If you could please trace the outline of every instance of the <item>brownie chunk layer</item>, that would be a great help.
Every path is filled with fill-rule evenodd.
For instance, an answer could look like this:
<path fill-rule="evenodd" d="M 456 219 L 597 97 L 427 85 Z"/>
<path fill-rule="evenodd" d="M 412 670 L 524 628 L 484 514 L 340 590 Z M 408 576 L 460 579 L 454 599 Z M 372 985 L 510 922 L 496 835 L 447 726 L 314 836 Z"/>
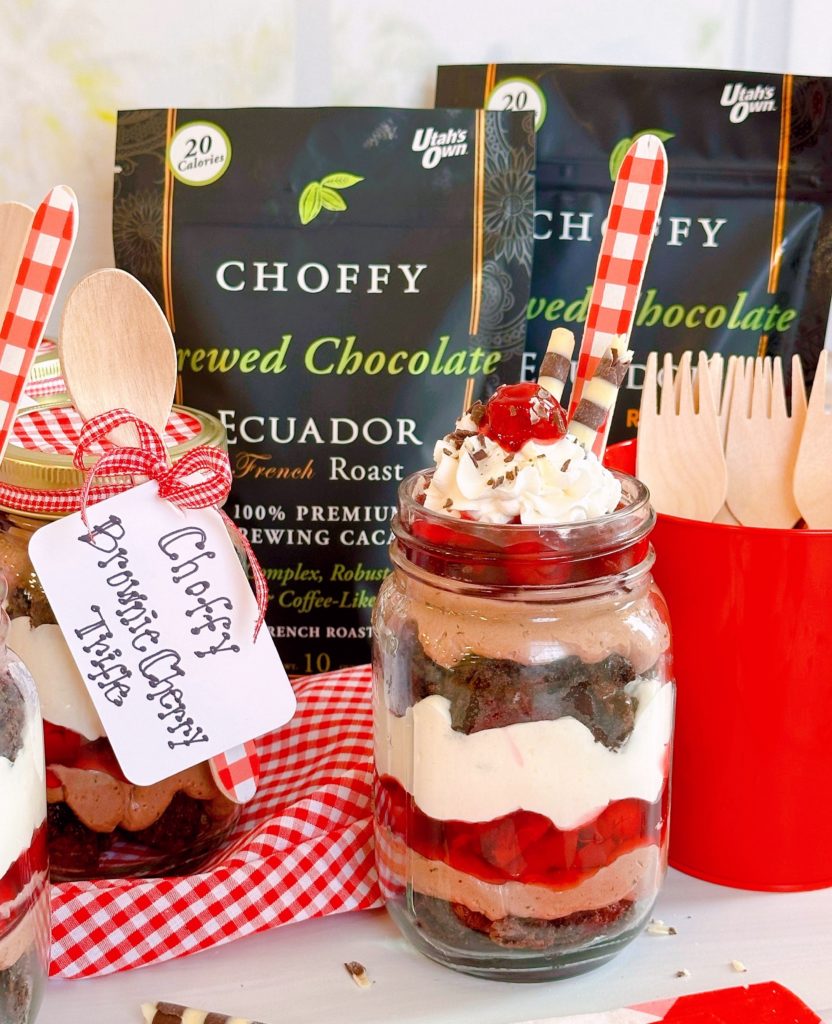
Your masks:
<path fill-rule="evenodd" d="M 590 730 L 597 741 L 614 750 L 627 740 L 634 728 L 638 700 L 625 688 L 636 677 L 632 664 L 620 654 L 612 653 L 599 662 L 587 663 L 573 655 L 550 662 L 531 666 L 504 659 L 493 659 L 474 654 L 467 655 L 449 669 L 439 665 L 424 652 L 413 623 L 409 623 L 401 634 L 391 686 L 390 705 L 394 714 L 403 715 L 407 708 L 427 696 L 438 694 L 450 700 L 453 729 L 467 734 L 523 722 L 555 720 L 567 716 L 575 718 Z"/>

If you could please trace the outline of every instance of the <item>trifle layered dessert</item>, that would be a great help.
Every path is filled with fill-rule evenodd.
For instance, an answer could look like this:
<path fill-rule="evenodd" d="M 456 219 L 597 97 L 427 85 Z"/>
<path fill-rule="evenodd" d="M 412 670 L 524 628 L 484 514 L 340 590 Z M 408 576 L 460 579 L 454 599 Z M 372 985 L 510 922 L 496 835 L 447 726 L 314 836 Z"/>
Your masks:
<path fill-rule="evenodd" d="M 406 934 L 429 956 L 463 970 L 495 977 L 542 978 L 574 973 L 607 959 L 637 934 L 648 917 L 665 868 L 673 692 L 666 606 L 650 576 L 652 555 L 647 538 L 654 519 L 643 486 L 631 478 L 609 472 L 567 429 L 563 412 L 554 397 L 535 383 L 501 387 L 486 406 L 474 405 L 435 447 L 436 469 L 403 483 L 391 554 L 396 570 L 381 589 L 375 619 L 376 844 L 380 879 L 389 908 Z"/>
<path fill-rule="evenodd" d="M 49 936 L 49 905 L 47 867 L 43 738 L 34 685 L 21 665 L 10 658 L 4 648 L 0 647 L 0 1021 L 4 1024 L 24 1024 L 33 1019 L 40 1003 L 47 972 Z"/>
<path fill-rule="evenodd" d="M 150 786 L 135 786 L 123 774 L 28 555 L 28 544 L 35 530 L 72 509 L 61 499 L 79 492 L 85 477 L 73 466 L 73 455 L 83 421 L 64 394 L 19 415 L 0 470 L 0 569 L 9 589 L 5 603 L 11 620 L 7 643 L 29 667 L 37 687 L 43 713 L 46 762 L 47 830 L 52 880 L 185 873 L 219 850 L 237 822 L 242 808 L 222 793 L 207 761 Z M 175 406 L 164 435 L 173 463 L 197 444 L 222 445 L 224 433 L 220 422 L 196 410 Z M 140 609 L 128 610 L 136 637 L 154 626 Z M 90 650 L 100 643 L 102 656 L 107 658 L 105 637 L 90 633 Z M 64 512 L 44 512 L 57 504 Z"/>
<path fill-rule="evenodd" d="M 206 761 L 150 786 L 136 786 L 123 775 L 98 716 L 60 630 L 38 587 L 18 585 L 10 592 L 8 644 L 28 665 L 40 691 L 45 745 L 48 837 L 53 880 L 161 874 L 188 870 L 212 852 L 237 821 L 241 809 L 220 791 Z"/>

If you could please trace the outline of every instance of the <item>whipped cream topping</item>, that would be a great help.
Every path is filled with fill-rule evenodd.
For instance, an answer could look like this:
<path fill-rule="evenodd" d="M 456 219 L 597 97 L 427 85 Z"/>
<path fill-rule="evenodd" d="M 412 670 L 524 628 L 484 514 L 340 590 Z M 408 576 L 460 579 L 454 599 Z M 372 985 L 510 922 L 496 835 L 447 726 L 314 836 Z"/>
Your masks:
<path fill-rule="evenodd" d="M 570 434 L 552 442 L 529 440 L 516 452 L 506 451 L 492 439 L 478 432 L 476 424 L 468 413 L 457 421 L 456 430 L 436 443 L 434 451 L 435 471 L 425 494 L 425 507 L 434 511 L 487 523 L 558 524 L 584 521 L 606 515 L 615 509 L 621 497 L 620 483 L 592 452 L 587 450 Z"/>
<path fill-rule="evenodd" d="M 0 755 L 0 807 L 3 811 L 0 827 L 0 879 L 4 876 L 10 867 L 30 846 L 35 832 L 44 820 L 46 815 L 43 733 L 40 720 L 30 712 L 26 717 L 21 747 L 14 761 Z"/>
<path fill-rule="evenodd" d="M 73 730 L 89 740 L 102 739 L 106 734 L 100 719 L 70 652 L 59 626 L 54 624 L 43 624 L 32 629 L 29 618 L 24 616 L 11 620 L 6 643 L 27 666 L 36 684 L 43 718 L 50 723 Z"/>
<path fill-rule="evenodd" d="M 633 733 L 616 752 L 596 741 L 588 727 L 569 715 L 555 720 L 518 723 L 465 735 L 452 729 L 450 701 L 436 693 L 417 702 L 402 718 L 379 707 L 376 714 L 376 762 L 379 775 L 393 776 L 414 798 L 417 805 L 426 814 L 438 820 L 485 822 L 521 809 L 545 815 L 560 830 L 572 830 L 593 819 L 615 800 L 637 798 L 653 804 L 659 797 L 664 785 L 673 714 L 673 688 L 654 679 L 636 679 L 626 687 L 639 701 Z"/>

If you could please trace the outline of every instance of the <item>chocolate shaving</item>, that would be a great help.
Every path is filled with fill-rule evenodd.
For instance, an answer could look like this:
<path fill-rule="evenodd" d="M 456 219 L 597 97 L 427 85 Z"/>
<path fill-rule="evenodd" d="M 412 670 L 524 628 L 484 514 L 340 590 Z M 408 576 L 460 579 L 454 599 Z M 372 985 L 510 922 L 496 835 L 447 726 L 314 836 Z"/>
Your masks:
<path fill-rule="evenodd" d="M 354 961 L 344 963 L 345 970 L 354 981 L 359 988 L 366 989 L 371 987 L 372 983 L 364 967 L 360 962 Z"/>
<path fill-rule="evenodd" d="M 571 459 L 566 459 L 562 466 L 561 467 L 561 472 L 566 472 L 571 462 Z"/>
<path fill-rule="evenodd" d="M 483 460 L 488 458 L 487 453 L 484 449 L 480 449 L 470 455 L 476 464 Z"/>
<path fill-rule="evenodd" d="M 458 429 L 444 437 L 446 442 L 453 444 L 456 449 L 461 448 L 465 440 L 470 437 L 475 436 L 478 432 L 466 430 Z"/>
<path fill-rule="evenodd" d="M 476 401 L 471 407 L 468 414 L 476 425 L 479 426 L 486 414 L 486 409 L 482 402 Z"/>
<path fill-rule="evenodd" d="M 452 507 L 453 504 L 452 499 L 448 498 L 443 505 L 443 508 L 447 509 Z"/>
<path fill-rule="evenodd" d="M 594 376 L 610 383 L 618 388 L 623 383 L 630 365 L 631 357 L 625 360 L 619 358 L 618 350 L 613 348 L 603 357 L 596 370 Z"/>

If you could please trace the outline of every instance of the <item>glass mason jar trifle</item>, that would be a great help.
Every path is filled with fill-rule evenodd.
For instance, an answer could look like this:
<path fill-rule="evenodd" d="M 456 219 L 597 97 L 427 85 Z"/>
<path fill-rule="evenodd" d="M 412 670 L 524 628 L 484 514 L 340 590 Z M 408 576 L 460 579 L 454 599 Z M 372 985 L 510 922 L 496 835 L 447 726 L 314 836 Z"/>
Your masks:
<path fill-rule="evenodd" d="M 41 1002 L 47 975 L 50 937 L 50 923 L 46 834 L 46 807 L 44 783 L 44 751 L 41 719 L 35 685 L 25 667 L 5 646 L 9 622 L 5 612 L 0 609 L 0 1023 L 5 1024 L 27 1024 L 34 1020 Z M 0 578 L 0 601 L 5 595 L 5 584 Z"/>
<path fill-rule="evenodd" d="M 88 878 L 177 874 L 193 870 L 220 847 L 240 818 L 241 808 L 220 791 L 207 761 L 150 786 L 135 786 L 124 776 L 27 553 L 29 541 L 35 531 L 58 515 L 34 510 L 39 495 L 78 492 L 84 476 L 73 467 L 72 457 L 82 422 L 65 395 L 42 401 L 20 414 L 0 470 L 0 571 L 8 584 L 9 646 L 27 663 L 37 685 L 44 719 L 48 837 L 51 878 L 56 881 Z M 173 462 L 197 444 L 224 446 L 224 429 L 214 417 L 177 405 L 169 421 L 165 439 Z M 128 487 L 130 480 L 96 478 L 96 483 Z"/>
<path fill-rule="evenodd" d="M 401 485 L 391 553 L 394 569 L 380 591 L 374 622 L 375 831 L 381 888 L 393 918 L 417 948 L 440 963 L 472 974 L 509 980 L 545 980 L 582 972 L 609 959 L 638 934 L 649 916 L 666 867 L 670 755 L 674 701 L 669 627 L 665 603 L 650 574 L 653 556 L 648 538 L 654 519 L 646 490 L 636 479 L 615 474 L 621 497 L 610 514 L 562 525 L 526 525 L 453 518 L 424 504 L 432 475 L 414 475 Z"/>

